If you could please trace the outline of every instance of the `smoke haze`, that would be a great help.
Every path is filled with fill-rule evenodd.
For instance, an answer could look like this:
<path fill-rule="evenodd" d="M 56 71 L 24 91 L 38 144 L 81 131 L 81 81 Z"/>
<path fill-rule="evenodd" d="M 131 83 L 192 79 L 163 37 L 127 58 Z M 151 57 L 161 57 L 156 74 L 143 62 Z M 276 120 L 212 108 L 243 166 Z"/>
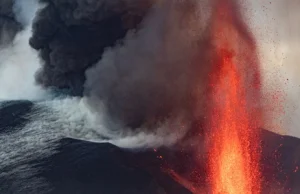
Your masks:
<path fill-rule="evenodd" d="M 115 1 L 91 0 L 87 1 L 83 0 L 44 0 L 47 4 L 45 8 L 38 14 L 36 21 L 33 25 L 33 35 L 30 41 L 30 45 L 39 51 L 41 59 L 44 61 L 43 67 L 39 72 L 36 78 L 38 83 L 44 87 L 53 87 L 61 89 L 67 89 L 71 95 L 82 96 L 85 79 L 84 71 L 100 60 L 105 48 L 112 46 L 119 40 L 123 39 L 128 30 L 136 27 L 142 18 L 149 5 L 150 0 L 142 1 L 142 3 L 135 3 L 131 6 L 127 5 L 127 1 L 121 0 Z"/>
<path fill-rule="evenodd" d="M 145 125 L 150 128 L 171 118 L 178 118 L 182 117 L 187 120 L 191 120 L 194 87 L 201 87 L 201 84 L 194 86 L 198 77 L 194 72 L 195 68 L 200 69 L 199 74 L 204 75 L 206 68 L 202 61 L 196 61 L 196 57 L 199 53 L 203 55 L 200 42 L 202 37 L 195 33 L 205 29 L 201 25 L 200 17 L 196 12 L 198 4 L 193 1 L 185 2 L 186 9 L 180 10 L 179 6 L 184 3 L 174 2 L 163 3 L 153 7 L 142 23 L 140 31 L 130 31 L 120 45 L 106 50 L 101 59 L 94 67 L 87 70 L 86 74 L 87 80 L 85 84 L 85 93 L 88 103 L 93 110 L 104 109 L 114 123 L 119 123 L 124 126 L 135 128 Z"/>
<path fill-rule="evenodd" d="M 212 6 L 209 0 L 164 1 L 148 0 L 143 2 L 136 0 L 105 1 L 63 0 L 43 0 L 44 6 L 34 19 L 36 11 L 40 7 L 35 0 L 28 1 L 16 0 L 11 13 L 6 14 L 12 18 L 12 26 L 4 25 L 1 35 L 2 47 L 0 51 L 0 100 L 24 99 L 35 100 L 50 99 L 49 90 L 53 88 L 60 92 L 65 88 L 71 96 L 79 96 L 78 102 L 71 99 L 61 100 L 55 99 L 63 108 L 65 103 L 74 108 L 67 114 L 69 118 L 86 123 L 80 128 L 64 127 L 63 133 L 67 136 L 97 142 L 110 142 L 123 147 L 152 147 L 172 144 L 182 138 L 197 119 L 205 117 L 203 106 L 208 74 L 210 70 L 210 56 L 211 46 L 208 38 L 210 11 Z M 242 2 L 246 19 L 257 41 L 263 72 L 264 88 L 282 91 L 286 94 L 284 104 L 287 113 L 281 116 L 283 121 L 282 128 L 288 128 L 290 134 L 300 137 L 298 130 L 300 110 L 297 106 L 300 93 L 298 75 L 300 71 L 298 66 L 300 49 L 299 43 L 300 29 L 298 20 L 300 5 L 296 0 L 292 0 L 287 3 L 277 0 L 271 2 L 264 2 L 247 0 Z M 73 117 L 69 115 L 81 110 L 86 113 L 80 117 Z M 54 110 L 58 104 L 48 100 L 51 105 Z M 278 116 L 270 119 L 277 122 Z M 274 128 L 271 122 L 269 129 Z"/>

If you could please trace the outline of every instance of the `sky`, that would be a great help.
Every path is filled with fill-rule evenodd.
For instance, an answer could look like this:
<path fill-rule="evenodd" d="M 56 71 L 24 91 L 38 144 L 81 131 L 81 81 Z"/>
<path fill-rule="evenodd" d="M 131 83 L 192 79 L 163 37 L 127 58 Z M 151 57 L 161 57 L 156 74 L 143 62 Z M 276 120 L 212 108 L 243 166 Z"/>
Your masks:
<path fill-rule="evenodd" d="M 300 0 L 288 0 L 284 1 L 280 0 L 271 0 L 265 1 L 255 0 L 240 0 L 245 5 L 245 9 L 244 13 L 251 29 L 257 41 L 257 45 L 259 49 L 260 60 L 263 74 L 264 83 L 267 88 L 273 88 L 277 91 L 276 95 L 280 95 L 278 93 L 283 93 L 283 103 L 284 109 L 280 115 L 276 114 L 272 116 L 273 124 L 277 125 L 279 121 L 282 121 L 281 125 L 281 129 L 286 134 L 300 137 L 300 86 L 300 21 Z"/>

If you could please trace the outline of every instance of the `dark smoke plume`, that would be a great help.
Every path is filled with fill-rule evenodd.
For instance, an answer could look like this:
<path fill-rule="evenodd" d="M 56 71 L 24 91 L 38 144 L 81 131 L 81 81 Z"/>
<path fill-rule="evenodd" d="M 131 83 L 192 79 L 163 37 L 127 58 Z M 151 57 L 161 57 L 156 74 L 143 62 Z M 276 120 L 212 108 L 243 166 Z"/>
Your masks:
<path fill-rule="evenodd" d="M 210 65 L 209 59 L 210 43 L 206 34 L 205 18 L 208 18 L 208 12 L 203 5 L 203 1 L 200 8 L 199 1 L 188 0 L 190 1 L 163 1 L 155 4 L 144 19 L 139 30 L 128 33 L 122 44 L 106 50 L 101 60 L 93 67 L 88 70 L 86 74 L 87 80 L 85 86 L 85 95 L 90 106 L 95 112 L 99 111 L 104 111 L 110 117 L 105 121 L 113 121 L 108 124 L 118 123 L 122 126 L 134 128 L 155 129 L 161 124 L 166 122 L 175 123 L 174 119 L 178 119 L 182 121 L 182 126 L 187 127 L 195 118 L 196 110 L 201 109 L 202 100 Z M 169 128 L 173 133 L 177 128 Z"/>
<path fill-rule="evenodd" d="M 186 129 L 205 116 L 204 105 L 210 70 L 215 54 L 215 47 L 211 33 L 211 10 L 213 1 L 207 0 L 181 0 L 159 1 L 151 0 L 142 2 L 137 0 L 99 1 L 75 0 L 52 0 L 43 2 L 47 4 L 39 13 L 33 26 L 33 35 L 30 41 L 31 46 L 39 51 L 44 64 L 37 76 L 37 81 L 45 87 L 65 88 L 70 89 L 74 95 L 83 95 L 86 102 L 95 115 L 100 115 L 106 117 L 101 120 L 111 132 L 125 132 L 124 127 L 144 132 L 164 128 L 165 133 L 180 129 Z M 170 125 L 175 123 L 181 123 L 175 127 Z"/>
<path fill-rule="evenodd" d="M 199 118 L 199 111 L 203 105 L 204 92 L 209 71 L 211 44 L 208 35 L 207 21 L 210 13 L 210 1 L 205 0 L 169 1 L 163 1 L 149 0 L 145 1 L 131 0 L 119 0 L 115 1 L 101 0 L 88 1 L 84 0 L 44 0 L 45 6 L 38 14 L 33 25 L 33 35 L 30 41 L 31 46 L 39 51 L 44 64 L 37 76 L 37 82 L 45 87 L 65 88 L 70 89 L 73 95 L 84 95 L 87 103 L 92 111 L 97 114 L 104 114 L 106 117 L 105 121 L 109 128 L 128 128 L 156 129 L 167 123 L 179 123 L 180 128 L 188 128 L 191 122 Z M 166 127 L 172 130 L 176 127 Z"/>
<path fill-rule="evenodd" d="M 40 11 L 33 26 L 33 35 L 30 41 L 30 45 L 39 51 L 41 57 L 44 62 L 44 66 L 37 75 L 37 82 L 45 87 L 63 88 L 70 89 L 73 95 L 82 95 L 83 85 L 85 78 L 84 73 L 86 69 L 90 67 L 100 59 L 105 48 L 113 45 L 124 37 L 128 30 L 137 27 L 150 4 L 150 0 L 142 1 L 138 1 L 128 4 L 129 1 L 121 0 L 65 0 L 42 0 L 41 2 L 46 3 L 46 7 Z"/>

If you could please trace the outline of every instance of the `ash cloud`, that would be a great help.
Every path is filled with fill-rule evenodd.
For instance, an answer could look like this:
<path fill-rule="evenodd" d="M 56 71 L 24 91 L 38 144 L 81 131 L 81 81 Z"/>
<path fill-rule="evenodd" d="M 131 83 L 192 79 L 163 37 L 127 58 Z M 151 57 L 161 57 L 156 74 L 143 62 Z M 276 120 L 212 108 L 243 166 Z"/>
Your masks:
<path fill-rule="evenodd" d="M 77 134 L 73 134 L 75 138 L 101 142 L 100 137 L 106 136 L 110 142 L 125 147 L 133 147 L 135 143 L 138 147 L 165 144 L 170 145 L 183 136 L 191 124 L 198 116 L 198 106 L 202 106 L 204 86 L 209 69 L 206 65 L 210 62 L 207 56 L 210 44 L 206 37 L 209 1 L 204 0 L 200 1 L 193 0 L 183 1 L 158 1 L 154 0 L 142 1 L 133 0 L 119 1 L 83 1 L 54 0 L 50 1 L 42 1 L 47 3 L 46 7 L 40 11 L 33 26 L 33 34 L 29 44 L 40 52 L 40 56 L 44 63 L 37 75 L 37 82 L 44 87 L 66 88 L 70 90 L 73 95 L 83 95 L 83 100 L 93 115 L 94 131 L 83 129 L 81 138 Z M 94 135 L 97 129 L 100 136 Z"/>
<path fill-rule="evenodd" d="M 154 0 L 140 1 L 135 0 L 103 1 L 86 1 L 54 0 L 50 1 L 41 1 L 47 4 L 38 14 L 33 25 L 33 34 L 29 44 L 38 51 L 44 64 L 36 76 L 37 82 L 46 88 L 50 87 L 70 89 L 73 95 L 84 95 L 84 100 L 91 112 L 96 115 L 104 115 L 103 121 L 109 130 L 105 135 L 114 138 L 136 135 L 133 131 L 144 133 L 149 133 L 159 128 L 158 134 L 166 136 L 169 132 L 177 130 L 185 132 L 197 113 L 195 106 L 201 106 L 203 96 L 205 79 L 209 71 L 207 54 L 210 43 L 206 40 L 207 22 L 209 15 L 209 1 L 199 1 L 193 0 L 183 1 L 158 1 Z M 167 124 L 173 122 L 177 125 Z"/>
<path fill-rule="evenodd" d="M 40 2 L 46 3 L 46 7 L 40 11 L 33 25 L 33 34 L 29 44 L 38 51 L 44 64 L 36 77 L 38 83 L 45 88 L 64 88 L 70 91 L 73 96 L 84 96 L 85 102 L 94 115 L 104 115 L 105 119 L 101 119 L 107 129 L 106 136 L 121 138 L 125 136 L 130 136 L 128 140 L 138 133 L 140 137 L 157 129 L 166 133 L 157 132 L 158 136 L 162 136 L 171 132 L 175 128 L 187 128 L 198 118 L 202 118 L 205 111 L 203 107 L 205 87 L 209 70 L 212 46 L 209 34 L 209 24 L 211 1 L 205 0 L 167 1 L 149 0 L 145 1 L 131 0 L 108 1 L 67 0 L 44 0 Z M 251 21 L 251 18 L 261 16 L 252 14 L 259 8 L 264 11 L 263 3 L 247 1 L 232 1 L 241 3 L 254 12 L 249 14 L 248 9 L 241 14 L 247 17 L 247 22 L 259 43 L 260 60 L 265 62 L 268 48 L 265 44 L 264 39 L 270 33 L 258 31 L 263 24 Z M 165 123 L 173 122 L 179 124 L 173 127 Z M 265 80 L 267 72 L 263 70 L 264 82 L 269 82 Z M 271 20 L 272 16 L 268 15 L 263 18 Z M 122 145 L 127 140 L 119 141 Z M 272 20 L 265 23 L 272 24 Z"/>
<path fill-rule="evenodd" d="M 84 73 L 86 69 L 90 67 L 100 59 L 105 48 L 113 45 L 124 37 L 128 29 L 135 28 L 142 18 L 146 10 L 149 6 L 151 0 L 142 1 L 138 1 L 128 4 L 129 1 L 120 0 L 116 1 L 92 0 L 44 0 L 40 2 L 46 3 L 46 7 L 39 13 L 33 26 L 33 35 L 30 41 L 30 45 L 39 51 L 41 58 L 44 62 L 43 68 L 39 71 L 36 78 L 38 83 L 46 88 L 51 87 L 62 89 L 68 89 L 72 95 L 78 96 L 82 96 L 83 90 L 83 86 L 85 79 Z"/>
<path fill-rule="evenodd" d="M 197 115 L 199 109 L 203 112 L 203 101 L 207 78 L 210 67 L 209 55 L 211 46 L 207 34 L 207 20 L 210 11 L 205 9 L 203 1 L 165 1 L 157 3 L 151 8 L 138 29 L 129 32 L 121 43 L 111 48 L 107 48 L 99 62 L 86 71 L 85 93 L 84 94 L 86 102 L 91 110 L 96 114 L 104 112 L 105 117 L 104 122 L 111 130 L 110 135 L 115 134 L 124 137 L 128 128 L 129 138 L 117 142 L 122 145 L 127 144 L 129 140 L 138 144 L 142 141 L 147 142 L 150 138 L 153 144 L 155 138 L 160 142 L 165 140 L 166 144 L 170 145 L 183 137 L 192 124 L 203 115 Z M 140 141 L 136 139 L 140 136 Z"/>

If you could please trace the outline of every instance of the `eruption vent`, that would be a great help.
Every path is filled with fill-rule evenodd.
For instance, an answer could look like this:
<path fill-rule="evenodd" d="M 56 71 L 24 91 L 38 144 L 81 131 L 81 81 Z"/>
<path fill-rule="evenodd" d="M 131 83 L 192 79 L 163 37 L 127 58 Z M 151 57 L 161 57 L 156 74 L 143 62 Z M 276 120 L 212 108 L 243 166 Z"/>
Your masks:
<path fill-rule="evenodd" d="M 219 80 L 213 85 L 214 89 L 213 94 L 214 92 L 213 102 L 215 107 L 211 116 L 211 128 L 214 132 L 210 134 L 210 137 L 212 144 L 209 156 L 211 181 L 213 193 L 222 193 L 235 194 L 244 193 L 246 194 L 259 193 L 259 168 L 258 170 L 259 152 L 251 148 L 252 144 L 258 143 L 255 134 L 255 126 L 251 126 L 250 121 L 251 117 L 247 111 L 245 96 L 246 89 L 239 73 L 232 60 L 233 56 L 228 53 L 226 49 L 220 52 L 222 59 L 219 65 L 220 70 L 216 73 L 223 78 Z"/>
<path fill-rule="evenodd" d="M 261 115 L 259 109 L 260 94 L 259 73 L 255 51 L 255 46 L 249 34 L 240 19 L 241 18 L 237 12 L 237 6 L 230 1 L 218 1 L 216 5 L 216 9 L 212 19 L 212 41 L 215 49 L 214 54 L 214 65 L 210 85 L 211 89 L 210 106 L 210 113 L 208 125 L 209 129 L 208 137 L 209 143 L 209 152 L 208 156 L 209 166 L 209 181 L 210 189 L 213 194 L 247 194 L 260 193 L 260 174 L 259 167 L 260 151 L 259 146 L 258 131 Z"/>

